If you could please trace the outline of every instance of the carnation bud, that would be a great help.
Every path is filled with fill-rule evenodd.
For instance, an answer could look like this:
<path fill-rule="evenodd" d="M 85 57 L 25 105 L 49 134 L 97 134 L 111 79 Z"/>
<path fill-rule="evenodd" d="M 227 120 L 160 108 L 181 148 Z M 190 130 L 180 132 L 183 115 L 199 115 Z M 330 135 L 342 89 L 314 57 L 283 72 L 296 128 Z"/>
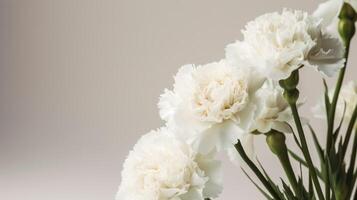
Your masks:
<path fill-rule="evenodd" d="M 341 19 L 339 22 L 338 29 L 341 36 L 344 40 L 346 42 L 350 41 L 353 36 L 354 35 L 356 30 L 355 27 L 354 21 L 353 21 L 349 19 L 345 18 L 346 19 Z"/>
<path fill-rule="evenodd" d="M 338 30 L 341 36 L 345 43 L 346 44 L 348 44 L 354 35 L 356 31 L 355 24 L 357 17 L 356 11 L 354 10 L 350 4 L 346 3 L 344 3 L 339 16 L 340 20 L 338 26 Z"/>
<path fill-rule="evenodd" d="M 286 142 L 285 144 L 285 139 L 286 139 L 284 134 L 275 130 L 271 130 L 267 135 L 266 141 L 269 147 L 273 153 L 279 156 L 280 155 L 281 155 L 287 151 Z"/>
<path fill-rule="evenodd" d="M 354 21 L 356 21 L 356 16 L 357 18 L 356 12 L 353 8 L 349 3 L 344 3 L 344 4 L 341 10 L 339 17 L 341 19 L 348 19 Z"/>

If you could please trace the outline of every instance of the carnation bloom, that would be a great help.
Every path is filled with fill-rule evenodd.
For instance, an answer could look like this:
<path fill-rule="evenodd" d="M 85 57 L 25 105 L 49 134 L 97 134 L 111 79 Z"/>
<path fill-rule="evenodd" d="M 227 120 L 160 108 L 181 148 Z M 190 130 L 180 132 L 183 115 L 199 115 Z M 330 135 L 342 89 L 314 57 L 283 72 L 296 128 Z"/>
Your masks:
<path fill-rule="evenodd" d="M 321 26 L 329 33 L 335 36 L 335 37 L 339 37 L 338 28 L 338 23 L 339 19 L 338 17 L 342 7 L 344 3 L 345 2 L 349 3 L 356 11 L 357 9 L 357 0 L 329 0 L 325 2 L 320 4 L 313 14 L 314 17 L 321 18 L 322 20 Z"/>
<path fill-rule="evenodd" d="M 184 139 L 194 146 L 200 153 L 207 153 L 215 149 L 217 150 L 231 148 L 246 131 L 252 122 L 251 118 L 255 108 L 251 101 L 251 99 L 257 89 L 262 85 L 263 81 L 257 74 L 244 68 L 230 65 L 225 61 L 222 61 L 200 66 L 188 65 L 182 67 L 175 77 L 175 82 L 173 90 L 167 90 L 161 95 L 159 103 L 160 114 L 161 118 L 167 121 L 168 126 L 177 130 L 180 129 L 184 131 L 176 131 L 179 137 Z"/>
<path fill-rule="evenodd" d="M 157 131 L 153 131 L 143 136 L 136 144 L 124 163 L 122 174 L 122 179 L 116 199 L 121 200 L 203 200 L 206 198 L 216 198 L 222 189 L 221 185 L 220 162 L 212 159 L 212 155 L 208 156 L 203 156 L 198 154 L 187 144 L 176 139 L 170 131 L 165 127 Z"/>
<path fill-rule="evenodd" d="M 352 116 L 354 110 L 357 105 L 357 86 L 356 82 L 352 81 L 351 81 L 341 87 L 341 89 L 336 107 L 336 117 L 339 121 L 340 120 L 344 117 L 345 121 L 349 122 Z M 312 110 L 313 112 L 315 117 L 320 118 L 326 118 L 326 111 L 324 101 L 322 97 L 321 99 L 315 107 L 314 106 Z M 329 93 L 330 99 L 332 96 L 334 91 L 330 91 Z M 344 115 L 344 111 L 345 109 L 345 113 Z"/>
<path fill-rule="evenodd" d="M 283 89 L 275 83 L 271 82 L 266 82 L 264 86 L 258 90 L 254 99 L 257 108 L 253 119 L 254 121 L 253 125 L 251 129 L 256 130 L 261 133 L 266 133 L 273 129 L 277 130 L 284 133 L 291 133 L 291 128 L 288 123 L 292 120 L 292 115 L 288 104 L 283 96 Z"/>
<path fill-rule="evenodd" d="M 310 66 L 315 68 L 319 71 L 326 75 L 331 76 L 342 67 L 344 60 L 343 54 L 344 50 L 343 46 L 339 39 L 335 38 L 330 35 L 324 34 L 321 30 L 320 19 L 313 17 L 302 11 L 295 11 L 285 10 L 281 13 L 270 13 L 263 15 L 248 23 L 243 31 L 244 40 L 236 42 L 227 46 L 226 51 L 226 58 L 233 63 L 238 63 L 245 62 L 250 66 L 254 67 L 271 79 L 278 80 L 284 79 L 289 77 L 291 72 L 303 66 Z"/>
<path fill-rule="evenodd" d="M 256 93 L 252 100 L 257 107 L 254 113 L 252 120 L 252 124 L 250 128 L 250 133 L 254 132 L 263 133 L 267 133 L 273 129 L 279 131 L 283 133 L 291 133 L 292 129 L 288 123 L 293 119 L 289 106 L 283 96 L 283 89 L 276 84 L 272 81 L 267 81 Z M 246 153 L 249 157 L 254 158 L 255 154 L 254 149 L 254 134 L 246 134 L 242 140 L 242 144 Z M 230 149 L 229 154 L 230 158 L 234 163 L 239 164 L 241 159 L 239 155 L 235 149 Z"/>

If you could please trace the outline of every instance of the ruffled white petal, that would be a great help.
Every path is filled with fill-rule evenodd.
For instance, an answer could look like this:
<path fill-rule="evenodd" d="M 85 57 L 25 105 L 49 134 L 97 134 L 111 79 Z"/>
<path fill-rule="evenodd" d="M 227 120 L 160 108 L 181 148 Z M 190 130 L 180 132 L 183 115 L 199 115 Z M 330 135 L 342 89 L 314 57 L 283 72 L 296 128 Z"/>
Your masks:
<path fill-rule="evenodd" d="M 340 10 L 341 9 L 343 4 L 343 0 L 329 0 L 325 2 L 320 4 L 319 4 L 318 8 L 314 11 L 313 16 L 317 18 L 322 20 L 321 23 L 321 25 L 325 28 L 329 27 L 337 18 Z M 336 33 L 337 31 L 337 26 L 336 28 Z"/>
<path fill-rule="evenodd" d="M 206 175 L 211 178 L 206 182 L 206 185 L 203 191 L 204 196 L 213 198 L 217 198 L 220 193 L 222 192 L 223 188 L 222 186 L 223 182 L 222 178 L 223 176 L 221 168 L 221 162 L 219 162 L 215 160 L 214 161 L 212 156 L 211 159 L 208 155 L 203 157 L 198 157 L 200 169 L 201 168 L 206 174 Z"/>
<path fill-rule="evenodd" d="M 284 133 L 288 133 L 292 131 L 288 123 L 290 123 L 292 119 L 292 115 L 288 104 L 283 96 L 283 89 L 276 83 L 271 81 L 266 83 L 262 88 L 258 90 L 253 100 L 257 106 L 254 116 L 252 130 L 256 130 L 262 133 L 266 133 L 273 129 L 280 131 Z"/>
<path fill-rule="evenodd" d="M 163 128 L 157 131 L 153 131 L 145 135 L 139 140 L 130 153 L 124 164 L 124 168 L 122 172 L 122 181 L 116 199 L 121 200 L 188 200 L 192 199 L 203 200 L 208 197 L 206 194 L 217 196 L 222 191 L 216 188 L 220 188 L 221 178 L 219 175 L 220 165 L 218 161 L 214 160 L 212 155 L 205 156 L 196 153 L 191 146 L 175 138 L 171 129 Z M 216 184 L 214 188 L 212 182 Z"/>
<path fill-rule="evenodd" d="M 341 37 L 340 36 L 338 32 L 338 27 L 339 17 L 338 19 L 339 14 L 344 2 L 345 2 L 349 3 L 357 12 L 357 1 L 355 0 L 329 0 L 325 2 L 320 4 L 319 4 L 318 8 L 314 11 L 313 16 L 322 20 L 322 26 L 325 30 L 328 33 L 336 37 L 337 38 Z"/>
<path fill-rule="evenodd" d="M 344 65 L 345 60 L 344 55 L 345 49 L 340 39 L 334 37 L 330 35 L 325 34 L 317 44 L 311 51 L 308 58 L 308 64 L 314 67 L 323 74 L 329 77 L 331 77 L 335 75 Z"/>
<path fill-rule="evenodd" d="M 239 133 L 243 130 L 248 130 L 251 125 L 255 107 L 250 101 L 256 91 L 261 87 L 264 82 L 264 78 L 257 72 L 250 68 L 241 66 L 241 64 L 232 62 L 225 60 L 200 66 L 187 65 L 181 68 L 175 78 L 173 90 L 168 90 L 162 95 L 158 104 L 161 118 L 165 120 L 170 128 L 176 130 L 175 133 L 178 138 L 182 139 L 192 145 L 194 149 L 201 153 L 205 154 L 214 150 L 218 150 L 226 149 L 232 146 L 237 142 Z"/>
<path fill-rule="evenodd" d="M 322 18 L 311 16 L 304 12 L 298 11 L 285 10 L 281 13 L 271 13 L 265 14 L 248 23 L 243 31 L 244 39 L 228 45 L 226 48 L 226 60 L 234 65 L 241 63 L 255 69 L 263 75 L 274 80 L 279 80 L 288 78 L 293 71 L 305 66 L 310 66 L 314 67 L 324 74 L 330 76 L 334 75 L 341 67 L 341 65 L 344 61 L 343 55 L 344 49 L 342 44 L 338 37 L 333 37 L 324 33 L 325 29 L 321 24 Z M 324 9 L 328 9 L 323 7 L 317 11 L 315 15 L 322 15 Z M 325 20 L 328 24 L 331 17 Z M 333 7 L 328 5 L 329 9 Z"/>
<path fill-rule="evenodd" d="M 180 98 L 173 92 L 167 89 L 166 88 L 164 92 L 161 96 L 160 94 L 160 99 L 158 104 L 159 112 L 161 118 L 167 121 L 171 120 L 175 113 L 180 101 Z"/>

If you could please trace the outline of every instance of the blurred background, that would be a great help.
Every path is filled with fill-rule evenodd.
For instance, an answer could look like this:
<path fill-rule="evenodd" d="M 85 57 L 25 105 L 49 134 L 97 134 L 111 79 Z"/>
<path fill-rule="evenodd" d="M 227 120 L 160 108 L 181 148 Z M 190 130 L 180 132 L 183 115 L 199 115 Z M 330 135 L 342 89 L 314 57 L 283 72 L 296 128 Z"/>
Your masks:
<path fill-rule="evenodd" d="M 313 11 L 321 1 L 303 0 L 280 0 L 258 1 L 234 0 L 149 0 L 0 0 L 0 199 L 9 200 L 96 200 L 113 199 L 121 179 L 120 174 L 125 157 L 140 136 L 163 125 L 158 114 L 157 105 L 158 97 L 165 87 L 171 87 L 173 81 L 172 77 L 181 65 L 189 63 L 202 64 L 218 60 L 224 56 L 225 45 L 243 37 L 240 32 L 246 22 L 266 12 L 279 11 L 285 7 Z M 258 200 L 263 198 L 243 174 L 239 168 L 228 162 L 225 156 L 221 156 L 224 161 L 225 177 L 225 189 L 219 200 L 240 199 L 249 199 Z M 314 70 L 305 69 L 302 75 L 302 83 L 300 87 L 307 102 L 303 109 L 305 116 L 311 117 L 310 106 L 316 102 L 322 91 L 321 78 Z M 280 175 L 281 169 L 276 158 L 272 156 L 266 148 L 263 136 L 257 140 L 258 155 L 274 176 Z M 347 80 L 357 75 L 356 41 L 353 41 L 351 64 L 347 74 Z M 320 121 L 311 120 L 315 127 L 324 130 Z"/>

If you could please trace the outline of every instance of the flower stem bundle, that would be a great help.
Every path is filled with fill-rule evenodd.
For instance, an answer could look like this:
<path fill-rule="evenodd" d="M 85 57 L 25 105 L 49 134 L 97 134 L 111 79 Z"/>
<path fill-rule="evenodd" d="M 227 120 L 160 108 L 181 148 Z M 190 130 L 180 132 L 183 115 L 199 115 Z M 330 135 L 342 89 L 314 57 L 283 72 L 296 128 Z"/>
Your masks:
<path fill-rule="evenodd" d="M 164 91 L 159 100 L 158 106 L 161 119 L 165 121 L 165 126 L 157 130 L 144 135 L 133 148 L 124 164 L 117 200 L 212 200 L 218 198 L 223 189 L 221 164 L 217 157 L 220 152 L 225 152 L 233 163 L 238 165 L 267 200 L 357 200 L 357 80 L 344 83 L 351 43 L 356 30 L 355 25 L 357 18 L 357 1 L 329 0 L 319 6 L 317 10 L 311 15 L 304 11 L 284 9 L 281 13 L 275 12 L 262 15 L 247 24 L 242 32 L 244 38 L 226 46 L 225 58 L 219 61 L 202 65 L 187 64 L 181 67 L 175 76 L 173 87 Z M 315 117 L 325 119 L 327 132 L 317 132 L 299 112 L 299 107 L 304 106 L 299 89 L 301 72 L 307 68 L 313 68 L 321 75 L 325 89 L 318 104 L 312 109 Z M 266 137 L 266 145 L 278 160 L 285 174 L 277 182 L 270 176 L 267 166 L 259 161 L 259 152 L 255 151 L 254 140 L 258 137 Z M 333 89 L 329 89 L 325 80 L 339 74 Z M 313 158 L 313 151 L 317 152 L 319 164 Z M 327 139 L 324 146 L 320 141 L 321 137 Z M 296 151 L 291 145 L 288 140 L 294 141 Z M 300 171 L 293 170 L 300 166 Z M 308 145 L 314 143 L 314 148 Z M 309 176 L 303 176 L 306 171 Z"/>

